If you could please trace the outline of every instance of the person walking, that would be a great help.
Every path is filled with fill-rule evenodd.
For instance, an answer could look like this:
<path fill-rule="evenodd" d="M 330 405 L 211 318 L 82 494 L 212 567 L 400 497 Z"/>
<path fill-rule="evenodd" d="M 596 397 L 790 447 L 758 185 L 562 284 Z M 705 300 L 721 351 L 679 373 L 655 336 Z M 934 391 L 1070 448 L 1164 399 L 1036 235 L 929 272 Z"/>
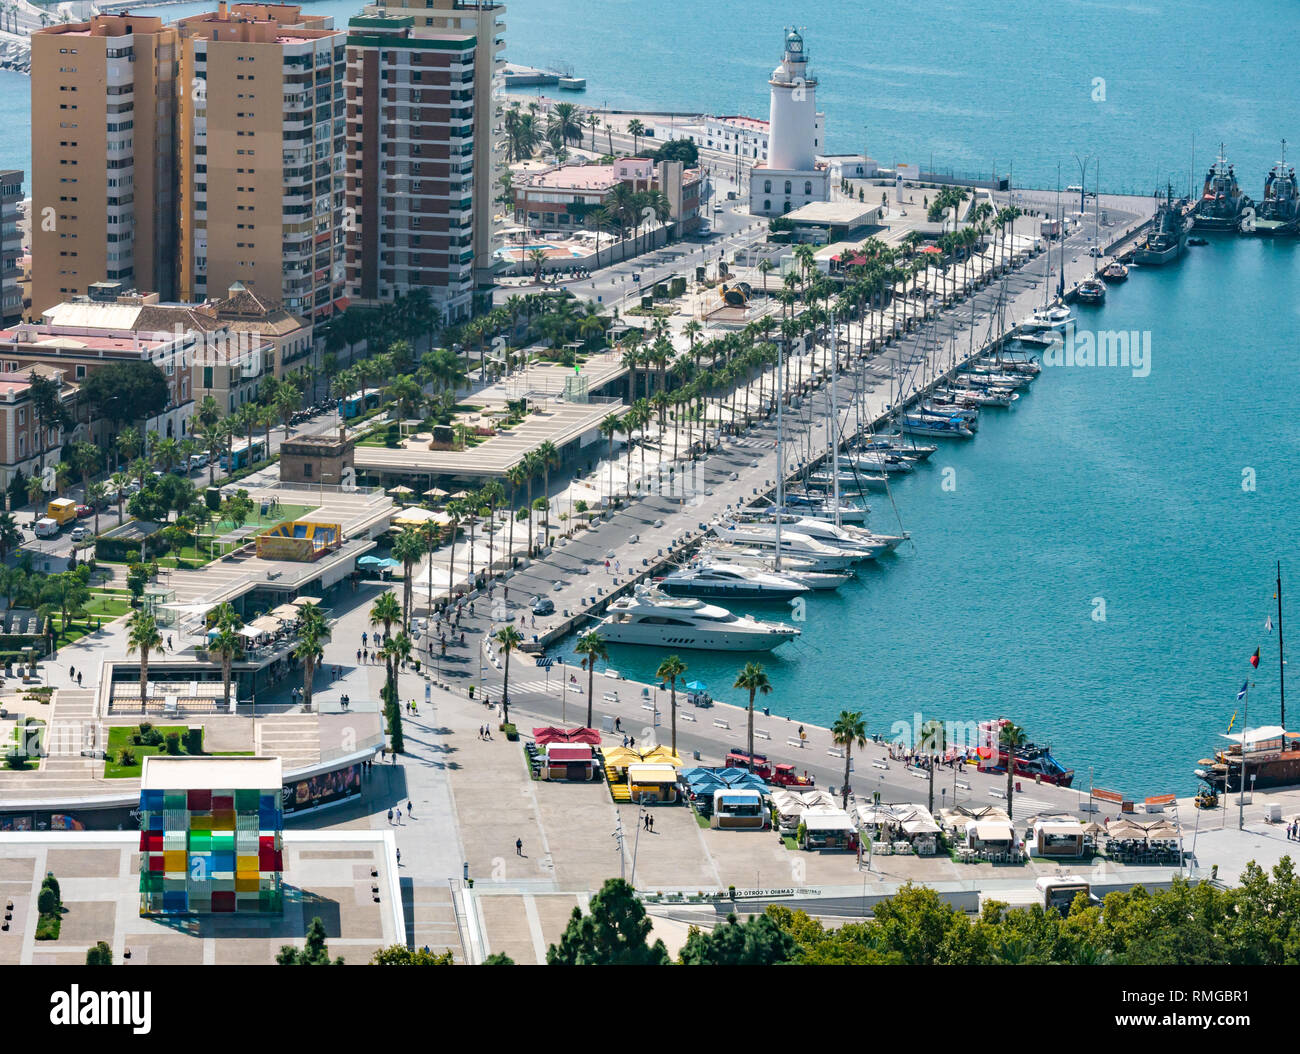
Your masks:
<path fill-rule="evenodd" d="M 395 853 L 396 861 L 400 868 L 401 862 L 401 854 L 400 849 L 395 849 Z"/>
<path fill-rule="evenodd" d="M 396 821 L 397 825 L 401 825 L 401 821 L 402 815 L 400 807 L 396 811 Z"/>
<path fill-rule="evenodd" d="M 523 844 L 521 838 L 516 838 L 516 850 L 517 856 L 522 856 L 522 846 Z"/>
<path fill-rule="evenodd" d="M 392 826 L 394 817 L 394 811 L 390 808 L 387 815 L 388 821 Z"/>
<path fill-rule="evenodd" d="M 409 819 L 413 813 L 413 807 L 412 802 L 408 799 L 407 810 L 407 814 Z"/>

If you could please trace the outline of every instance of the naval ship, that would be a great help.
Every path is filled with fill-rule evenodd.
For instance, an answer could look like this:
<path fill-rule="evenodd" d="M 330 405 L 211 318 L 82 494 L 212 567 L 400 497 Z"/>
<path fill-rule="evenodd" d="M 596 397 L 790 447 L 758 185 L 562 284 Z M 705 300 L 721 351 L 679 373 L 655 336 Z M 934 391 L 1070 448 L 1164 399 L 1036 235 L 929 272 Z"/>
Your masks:
<path fill-rule="evenodd" d="M 1237 230 L 1243 211 L 1251 205 L 1250 199 L 1241 191 L 1232 165 L 1227 162 L 1221 144 L 1219 156 L 1208 171 L 1200 198 L 1193 213 L 1193 226 L 1199 230 Z"/>
<path fill-rule="evenodd" d="M 1243 231 L 1267 236 L 1284 235 L 1293 235 L 1300 231 L 1300 192 L 1298 192 L 1295 168 L 1286 164 L 1286 143 L 1282 140 L 1282 158 L 1270 171 L 1266 179 L 1263 200 L 1255 207 L 1253 219 L 1247 218 L 1243 223 Z"/>
<path fill-rule="evenodd" d="M 1187 222 L 1182 210 L 1182 202 L 1174 200 L 1171 187 L 1167 189 L 1166 200 L 1160 203 L 1145 241 L 1134 249 L 1133 262 L 1144 265 L 1162 265 L 1177 259 L 1183 252 L 1186 246 Z"/>

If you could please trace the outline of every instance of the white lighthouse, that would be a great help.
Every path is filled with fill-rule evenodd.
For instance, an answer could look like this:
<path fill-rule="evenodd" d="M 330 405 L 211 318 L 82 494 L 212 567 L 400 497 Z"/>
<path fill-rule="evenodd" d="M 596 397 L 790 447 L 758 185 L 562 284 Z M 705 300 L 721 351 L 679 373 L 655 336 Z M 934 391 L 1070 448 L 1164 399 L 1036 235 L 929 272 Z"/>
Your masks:
<path fill-rule="evenodd" d="M 749 188 L 750 212 L 755 215 L 780 216 L 809 203 L 827 201 L 829 197 L 829 176 L 825 167 L 818 168 L 816 157 L 825 150 L 821 141 L 823 120 L 816 107 L 817 80 L 809 71 L 803 37 L 796 28 L 786 28 L 782 60 L 770 76 L 770 104 L 766 161 L 755 165 L 750 175 Z"/>
<path fill-rule="evenodd" d="M 817 80 L 809 74 L 803 39 L 797 30 L 789 29 L 786 34 L 784 54 L 781 62 L 774 70 L 771 77 L 768 162 L 770 168 L 784 170 L 810 170 L 814 168 L 817 115 L 815 100 Z"/>

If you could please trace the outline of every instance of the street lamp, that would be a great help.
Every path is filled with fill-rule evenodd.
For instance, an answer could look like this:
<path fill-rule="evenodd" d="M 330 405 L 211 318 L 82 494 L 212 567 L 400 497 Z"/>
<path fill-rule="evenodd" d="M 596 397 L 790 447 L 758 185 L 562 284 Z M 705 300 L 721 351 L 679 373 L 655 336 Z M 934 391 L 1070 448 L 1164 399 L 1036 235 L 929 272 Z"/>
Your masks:
<path fill-rule="evenodd" d="M 1092 158 L 1092 154 L 1087 154 L 1081 159 L 1077 153 L 1073 153 L 1074 158 L 1079 165 L 1081 173 L 1080 186 L 1080 213 L 1085 212 L 1086 178 L 1086 172 L 1089 164 Z"/>

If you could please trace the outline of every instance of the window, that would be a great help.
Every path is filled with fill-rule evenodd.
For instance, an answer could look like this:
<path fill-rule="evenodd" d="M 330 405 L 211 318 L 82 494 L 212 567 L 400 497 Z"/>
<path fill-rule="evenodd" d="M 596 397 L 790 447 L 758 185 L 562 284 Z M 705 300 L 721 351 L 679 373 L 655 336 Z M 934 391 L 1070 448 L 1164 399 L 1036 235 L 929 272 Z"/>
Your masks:
<path fill-rule="evenodd" d="M 308 462 L 303 462 L 303 473 L 305 478 L 312 478 L 312 465 Z"/>
<path fill-rule="evenodd" d="M 786 180 L 784 186 L 784 192 L 789 195 L 792 191 L 792 180 Z"/>
<path fill-rule="evenodd" d="M 770 212 L 772 207 L 771 204 L 771 199 L 764 200 L 764 212 Z"/>
<path fill-rule="evenodd" d="M 805 196 L 811 196 L 812 192 L 812 184 L 810 180 L 805 181 L 804 188 L 804 192 Z"/>
<path fill-rule="evenodd" d="M 771 193 L 772 185 L 772 181 L 768 179 L 764 181 L 764 193 Z"/>

